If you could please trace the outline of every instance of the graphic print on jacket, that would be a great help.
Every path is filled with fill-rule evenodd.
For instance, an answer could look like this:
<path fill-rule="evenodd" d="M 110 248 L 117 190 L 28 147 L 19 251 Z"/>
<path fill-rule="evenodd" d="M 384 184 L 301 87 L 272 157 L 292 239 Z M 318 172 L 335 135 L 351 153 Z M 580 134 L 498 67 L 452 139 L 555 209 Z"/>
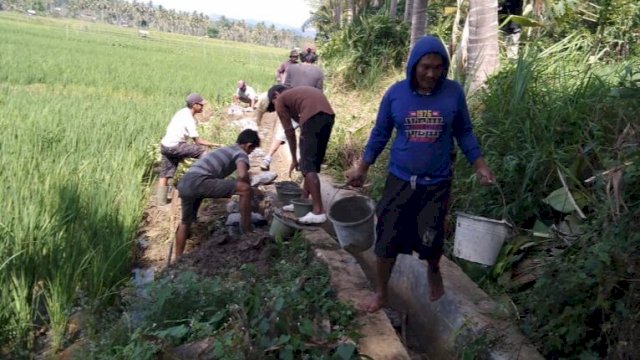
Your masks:
<path fill-rule="evenodd" d="M 444 128 L 444 119 L 439 111 L 425 110 L 420 110 L 416 111 L 410 111 L 408 115 L 405 119 L 405 129 L 406 137 L 409 142 L 424 142 L 433 143 L 439 138 Z"/>

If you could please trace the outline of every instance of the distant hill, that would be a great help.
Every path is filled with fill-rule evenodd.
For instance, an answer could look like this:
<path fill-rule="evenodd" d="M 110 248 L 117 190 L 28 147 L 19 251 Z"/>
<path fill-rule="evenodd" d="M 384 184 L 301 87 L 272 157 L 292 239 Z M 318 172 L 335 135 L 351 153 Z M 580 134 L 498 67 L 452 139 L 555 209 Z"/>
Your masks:
<path fill-rule="evenodd" d="M 269 21 L 250 19 L 240 19 L 232 18 L 227 16 L 216 14 L 208 14 L 209 18 L 214 21 L 219 20 L 223 16 L 228 19 L 232 21 L 238 21 L 243 20 L 247 24 L 253 27 L 254 26 L 261 22 L 265 24 L 268 28 L 272 25 L 277 29 L 292 30 L 298 35 L 302 37 L 310 38 L 314 38 L 316 34 L 315 30 L 311 29 L 308 29 L 304 32 L 302 32 L 301 27 L 293 27 L 289 25 L 274 23 Z"/>

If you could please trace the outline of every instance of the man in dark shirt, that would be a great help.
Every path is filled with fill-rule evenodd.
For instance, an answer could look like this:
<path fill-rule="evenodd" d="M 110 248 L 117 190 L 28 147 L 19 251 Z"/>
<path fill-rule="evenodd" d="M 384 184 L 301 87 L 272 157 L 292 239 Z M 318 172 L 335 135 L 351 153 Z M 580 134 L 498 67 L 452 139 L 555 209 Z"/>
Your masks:
<path fill-rule="evenodd" d="M 249 173 L 250 163 L 248 155 L 254 150 L 260 146 L 260 139 L 257 132 L 248 128 L 240 133 L 235 144 L 215 150 L 207 154 L 190 167 L 178 184 L 178 188 L 182 206 L 182 219 L 176 231 L 175 254 L 176 259 L 182 255 L 190 230 L 190 226 L 196 219 L 198 210 L 204 198 L 225 198 L 237 193 L 240 197 L 241 231 L 246 232 L 251 232 L 251 198 L 253 193 L 260 192 L 250 186 L 250 177 Z M 237 170 L 237 179 L 224 179 Z"/>
<path fill-rule="evenodd" d="M 285 133 L 291 153 L 292 161 L 289 174 L 294 170 L 300 170 L 304 177 L 304 197 L 311 196 L 313 207 L 311 212 L 298 219 L 299 223 L 310 224 L 319 224 L 326 221 L 326 216 L 321 197 L 319 174 L 321 164 L 324 158 L 334 122 L 335 114 L 326 97 L 321 90 L 313 87 L 303 86 L 288 88 L 283 85 L 274 85 L 268 92 L 270 103 L 268 111 L 276 111 Z M 300 123 L 300 162 L 298 162 L 295 132 L 292 124 L 292 120 Z"/>
<path fill-rule="evenodd" d="M 312 47 L 308 47 L 307 49 L 303 51 L 300 55 L 300 60 L 303 62 L 315 62 L 316 59 L 317 61 L 317 56 L 316 49 Z M 315 58 L 315 60 L 311 61 L 310 60 L 311 58 Z"/>

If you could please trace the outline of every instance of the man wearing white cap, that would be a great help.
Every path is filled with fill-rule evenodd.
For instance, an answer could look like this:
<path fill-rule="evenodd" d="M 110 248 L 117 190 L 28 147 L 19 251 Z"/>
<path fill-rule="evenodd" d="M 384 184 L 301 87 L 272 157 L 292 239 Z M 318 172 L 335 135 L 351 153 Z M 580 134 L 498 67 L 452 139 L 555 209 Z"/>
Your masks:
<path fill-rule="evenodd" d="M 161 141 L 160 147 L 162 158 L 162 162 L 157 195 L 158 205 L 165 205 L 167 201 L 168 183 L 168 179 L 174 177 L 178 166 L 181 161 L 187 158 L 200 158 L 205 152 L 205 146 L 218 146 L 215 144 L 201 139 L 196 128 L 196 123 L 195 114 L 202 113 L 206 102 L 200 94 L 196 93 L 192 93 L 186 97 L 186 106 L 175 113 L 168 126 L 165 135 Z M 191 144 L 187 142 L 190 137 L 194 142 Z"/>

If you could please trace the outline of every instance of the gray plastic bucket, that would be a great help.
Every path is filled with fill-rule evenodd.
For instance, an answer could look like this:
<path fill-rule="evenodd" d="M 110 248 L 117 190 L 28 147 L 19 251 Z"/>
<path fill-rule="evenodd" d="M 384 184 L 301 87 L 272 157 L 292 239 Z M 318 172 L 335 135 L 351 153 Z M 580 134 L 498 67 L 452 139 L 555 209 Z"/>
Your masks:
<path fill-rule="evenodd" d="M 272 221 L 269 232 L 269 234 L 275 238 L 279 237 L 285 240 L 289 238 L 295 233 L 296 229 L 289 221 L 278 216 L 274 214 Z"/>
<path fill-rule="evenodd" d="M 355 253 L 366 250 L 372 246 L 375 237 L 374 228 L 374 205 L 372 199 L 359 195 L 355 195 L 340 199 L 333 203 L 328 213 L 328 217 L 333 224 L 339 242 L 342 248 L 350 252 Z"/>
<path fill-rule="evenodd" d="M 313 205 L 311 200 L 309 199 L 297 198 L 298 199 L 293 199 L 289 202 L 294 205 L 294 212 L 295 216 L 299 218 L 304 216 L 311 211 L 312 211 Z"/>
<path fill-rule="evenodd" d="M 283 205 L 287 205 L 291 204 L 291 200 L 300 198 L 302 195 L 302 190 L 297 183 L 290 181 L 282 181 L 284 182 L 279 182 L 275 184 L 278 200 L 280 200 Z"/>

